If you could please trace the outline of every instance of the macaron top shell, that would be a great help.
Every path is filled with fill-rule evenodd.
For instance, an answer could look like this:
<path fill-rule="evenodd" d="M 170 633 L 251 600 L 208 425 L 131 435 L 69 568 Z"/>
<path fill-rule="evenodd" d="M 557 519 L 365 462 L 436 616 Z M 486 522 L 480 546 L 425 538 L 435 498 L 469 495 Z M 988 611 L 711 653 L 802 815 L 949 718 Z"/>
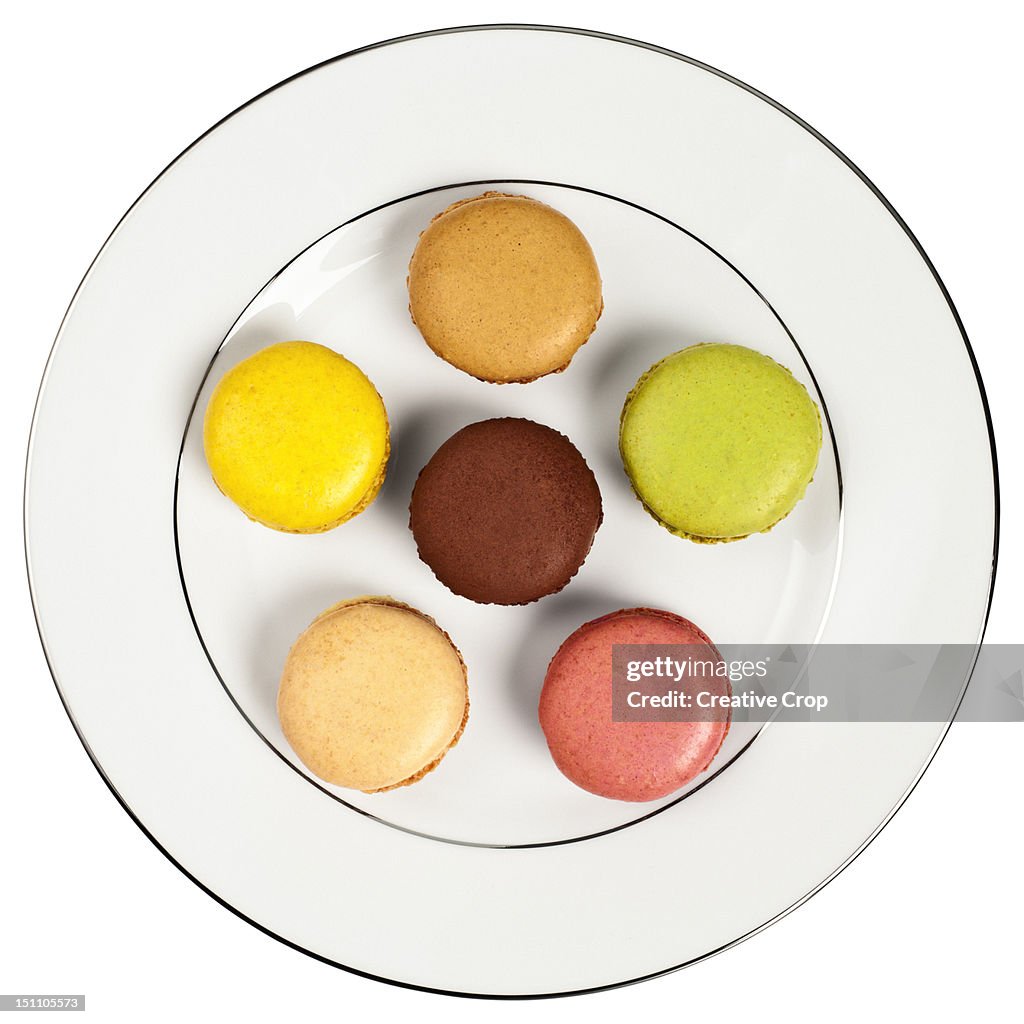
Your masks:
<path fill-rule="evenodd" d="M 413 783 L 434 768 L 462 733 L 468 713 L 466 670 L 458 651 L 431 617 L 386 597 L 362 597 L 336 605 L 317 618 L 296 641 L 287 657 L 278 692 L 278 713 L 284 735 L 303 763 L 321 779 L 339 786 L 373 792 Z"/>
<path fill-rule="evenodd" d="M 411 314 L 428 345 L 445 360 L 477 378 L 492 382 L 527 382 L 566 367 L 579 347 L 589 338 L 602 311 L 601 281 L 594 256 L 586 239 L 571 220 L 545 204 L 527 197 L 490 192 L 455 203 L 436 216 L 421 236 L 410 262 L 408 282 Z"/>
<path fill-rule="evenodd" d="M 480 603 L 525 604 L 562 589 L 578 571 L 589 551 L 602 518 L 601 495 L 594 475 L 570 439 L 549 427 L 522 418 L 499 418 L 471 424 L 450 437 L 430 459 L 417 478 L 410 505 L 410 525 L 422 560 L 431 568 L 438 580 L 455 593 Z"/>
<path fill-rule="evenodd" d="M 726 710 L 700 721 L 613 721 L 612 649 L 615 644 L 683 644 L 697 656 L 721 662 L 718 651 L 702 631 L 686 619 L 666 611 L 638 608 L 624 609 L 586 623 L 565 640 L 549 665 L 540 698 L 539 719 L 555 764 L 564 775 L 581 788 L 606 798 L 639 802 L 662 798 L 681 788 L 707 768 L 722 745 L 729 728 L 729 714 Z M 701 680 L 701 688 L 724 696 L 731 691 L 726 677 Z"/>
<path fill-rule="evenodd" d="M 218 382 L 205 412 L 203 448 L 216 485 L 252 519 L 279 531 L 311 534 L 331 529 L 362 511 L 374 498 L 383 480 L 389 451 L 389 426 L 384 404 L 371 382 L 357 366 L 325 346 L 301 340 L 270 345 L 236 365 Z"/>
<path fill-rule="evenodd" d="M 769 529 L 789 513 L 803 496 L 816 470 L 823 432 L 818 409 L 805 388 L 788 370 L 765 355 L 743 346 L 716 343 L 691 346 L 663 359 L 644 374 L 627 397 L 621 416 L 620 453 L 634 490 L 650 513 L 671 531 L 698 541 L 726 541 Z"/>

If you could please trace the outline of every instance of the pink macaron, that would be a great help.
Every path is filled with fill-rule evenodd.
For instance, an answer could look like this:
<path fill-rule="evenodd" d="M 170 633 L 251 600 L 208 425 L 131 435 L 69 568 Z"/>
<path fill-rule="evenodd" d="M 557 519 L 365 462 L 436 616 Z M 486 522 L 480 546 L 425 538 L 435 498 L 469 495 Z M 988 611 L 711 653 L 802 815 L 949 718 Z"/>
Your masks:
<path fill-rule="evenodd" d="M 706 769 L 717 754 L 729 729 L 729 710 L 686 721 L 616 721 L 613 717 L 613 644 L 687 645 L 687 651 L 720 664 L 721 655 L 707 636 L 689 620 L 667 611 L 644 608 L 622 609 L 583 624 L 565 640 L 549 664 L 540 699 L 539 719 L 555 764 L 564 775 L 581 788 L 607 798 L 637 802 L 656 800 L 677 791 Z M 731 692 L 727 675 L 701 680 L 699 688 L 727 695 Z"/>

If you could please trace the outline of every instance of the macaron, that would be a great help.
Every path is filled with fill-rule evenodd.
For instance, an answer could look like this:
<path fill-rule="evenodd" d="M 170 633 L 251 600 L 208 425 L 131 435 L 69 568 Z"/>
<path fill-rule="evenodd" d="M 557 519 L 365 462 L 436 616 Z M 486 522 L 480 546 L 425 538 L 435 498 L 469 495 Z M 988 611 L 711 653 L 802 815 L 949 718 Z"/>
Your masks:
<path fill-rule="evenodd" d="M 613 646 L 619 644 L 652 645 L 687 645 L 685 649 L 693 658 L 721 662 L 721 655 L 705 634 L 689 620 L 667 611 L 644 608 L 623 609 L 583 624 L 563 642 L 548 667 L 539 702 L 539 720 L 555 765 L 574 784 L 594 794 L 616 800 L 638 802 L 660 799 L 680 789 L 708 768 L 726 737 L 731 717 L 728 709 L 707 713 L 698 721 L 615 721 L 613 717 Z M 731 693 L 727 676 L 700 678 L 700 689 L 723 696 Z"/>
<path fill-rule="evenodd" d="M 363 511 L 374 499 L 384 479 L 389 452 L 389 424 L 384 404 L 370 380 L 355 364 L 323 345 L 302 341 L 290 341 L 272 345 L 241 361 L 224 375 L 214 390 L 205 413 L 203 436 L 206 458 L 216 486 L 251 519 L 273 529 L 293 533 L 316 533 L 330 530 Z"/>
<path fill-rule="evenodd" d="M 581 454 L 568 438 L 550 427 L 523 418 L 500 418 L 473 423 L 454 434 L 434 454 L 417 477 L 410 504 L 410 526 L 421 558 L 441 583 L 457 594 L 479 603 L 505 605 L 527 604 L 564 588 L 584 563 L 602 519 L 602 501 L 596 479 Z"/>
<path fill-rule="evenodd" d="M 411 317 L 429 346 L 438 356 L 474 377 L 493 383 L 527 382 L 564 369 L 593 332 L 603 308 L 601 281 L 595 257 L 585 237 L 569 218 L 544 203 L 526 196 L 489 192 L 453 203 L 434 217 L 420 237 L 409 266 L 408 281 Z"/>
<path fill-rule="evenodd" d="M 822 442 L 821 416 L 805 387 L 785 368 L 769 357 L 739 344 L 697 344 L 668 356 L 647 370 L 629 393 L 621 413 L 619 445 L 622 461 L 634 492 L 651 515 L 669 531 L 697 542 L 733 541 L 770 529 L 794 510 L 814 476 Z"/>
<path fill-rule="evenodd" d="M 425 613 L 388 597 L 364 596 L 340 603 L 324 612 L 300 635 L 287 656 L 278 691 L 277 710 L 284 736 L 304 765 L 326 783 L 367 792 L 379 792 L 413 784 L 435 769 L 462 735 L 468 716 L 467 672 L 459 652 L 445 632 Z"/>

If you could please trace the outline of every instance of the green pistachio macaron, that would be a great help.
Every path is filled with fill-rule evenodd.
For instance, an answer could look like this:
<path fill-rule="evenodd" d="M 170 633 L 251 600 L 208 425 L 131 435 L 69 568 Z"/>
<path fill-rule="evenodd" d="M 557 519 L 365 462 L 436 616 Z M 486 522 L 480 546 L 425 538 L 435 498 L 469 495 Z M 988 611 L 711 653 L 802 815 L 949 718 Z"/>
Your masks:
<path fill-rule="evenodd" d="M 823 438 L 819 410 L 802 384 L 788 370 L 769 357 L 739 344 L 697 344 L 662 359 L 641 376 L 625 400 L 620 423 L 620 455 L 634 491 L 652 517 L 671 532 L 698 542 L 725 542 L 768 530 L 793 510 L 813 478 Z"/>

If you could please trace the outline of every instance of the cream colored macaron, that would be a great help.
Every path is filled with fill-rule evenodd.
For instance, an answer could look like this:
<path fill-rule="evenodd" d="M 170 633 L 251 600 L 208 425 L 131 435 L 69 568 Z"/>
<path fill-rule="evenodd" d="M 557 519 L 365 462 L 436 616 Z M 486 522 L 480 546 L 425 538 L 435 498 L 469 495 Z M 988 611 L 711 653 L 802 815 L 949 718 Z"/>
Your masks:
<path fill-rule="evenodd" d="M 428 615 L 389 597 L 363 596 L 340 603 L 324 612 L 302 633 L 289 652 L 279 685 L 277 710 L 284 735 L 305 766 L 329 784 L 376 793 L 414 783 L 434 769 L 460 738 L 468 717 L 467 672 L 460 654 L 446 633 Z"/>
<path fill-rule="evenodd" d="M 489 191 L 480 196 L 456 202 L 437 215 L 421 235 L 410 262 L 408 280 L 411 315 L 428 345 L 443 359 L 479 379 L 496 383 L 527 382 L 564 369 L 594 330 L 603 308 L 601 279 L 592 250 L 583 234 L 570 219 L 539 200 Z"/>

